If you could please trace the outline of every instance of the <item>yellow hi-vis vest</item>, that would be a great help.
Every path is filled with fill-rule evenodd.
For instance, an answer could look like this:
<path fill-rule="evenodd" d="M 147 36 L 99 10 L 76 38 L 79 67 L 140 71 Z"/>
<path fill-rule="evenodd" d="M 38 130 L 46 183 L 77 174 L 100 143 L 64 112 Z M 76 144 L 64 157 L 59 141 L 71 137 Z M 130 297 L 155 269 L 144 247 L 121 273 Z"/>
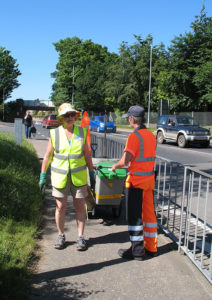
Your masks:
<path fill-rule="evenodd" d="M 86 163 L 84 155 L 84 147 L 86 139 L 87 129 L 75 126 L 74 125 L 73 136 L 70 145 L 63 126 L 59 126 L 58 128 L 50 130 L 50 135 L 52 143 L 54 150 L 54 155 L 51 164 L 51 178 L 52 186 L 56 188 L 63 188 L 66 186 L 68 174 L 71 174 L 71 178 L 72 182 L 75 186 L 82 186 L 87 184 L 87 170 Z"/>

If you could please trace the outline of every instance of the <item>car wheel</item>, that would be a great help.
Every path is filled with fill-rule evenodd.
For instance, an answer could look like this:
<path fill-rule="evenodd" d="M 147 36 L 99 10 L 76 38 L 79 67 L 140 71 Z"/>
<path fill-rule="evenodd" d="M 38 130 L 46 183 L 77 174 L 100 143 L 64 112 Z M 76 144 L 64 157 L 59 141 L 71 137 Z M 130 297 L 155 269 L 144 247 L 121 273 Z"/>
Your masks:
<path fill-rule="evenodd" d="M 113 128 L 112 132 L 115 133 L 116 133 L 116 128 Z"/>
<path fill-rule="evenodd" d="M 163 144 L 165 141 L 164 136 L 162 131 L 159 131 L 157 134 L 157 141 L 159 144 Z"/>
<path fill-rule="evenodd" d="M 182 134 L 181 133 L 178 137 L 177 142 L 179 147 L 183 148 L 186 147 L 187 143 L 187 142 L 184 135 Z"/>
<path fill-rule="evenodd" d="M 210 141 L 205 141 L 201 143 L 201 147 L 205 148 L 209 147 L 210 143 Z"/>

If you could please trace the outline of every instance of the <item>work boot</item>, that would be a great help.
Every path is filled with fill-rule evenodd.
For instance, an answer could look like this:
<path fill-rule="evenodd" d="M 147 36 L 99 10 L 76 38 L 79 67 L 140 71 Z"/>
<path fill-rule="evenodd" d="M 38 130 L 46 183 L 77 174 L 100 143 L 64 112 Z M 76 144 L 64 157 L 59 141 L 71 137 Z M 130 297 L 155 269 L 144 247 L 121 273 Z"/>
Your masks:
<path fill-rule="evenodd" d="M 132 253 L 132 249 L 131 247 L 128 249 L 120 249 L 119 248 L 118 253 L 121 258 L 132 260 L 137 260 L 141 261 L 145 259 L 145 254 L 144 250 L 140 256 L 134 256 Z"/>
<path fill-rule="evenodd" d="M 55 248 L 58 249 L 63 249 L 65 246 L 65 235 L 64 234 L 60 234 L 59 236 L 58 234 L 57 243 L 56 241 Z"/>
<path fill-rule="evenodd" d="M 157 256 L 157 252 L 153 252 L 146 249 L 145 250 L 145 254 L 146 254 L 151 257 L 156 257 Z"/>
<path fill-rule="evenodd" d="M 87 245 L 85 240 L 81 235 L 79 238 L 78 236 L 77 243 L 77 250 L 79 251 L 83 251 L 87 250 Z"/>

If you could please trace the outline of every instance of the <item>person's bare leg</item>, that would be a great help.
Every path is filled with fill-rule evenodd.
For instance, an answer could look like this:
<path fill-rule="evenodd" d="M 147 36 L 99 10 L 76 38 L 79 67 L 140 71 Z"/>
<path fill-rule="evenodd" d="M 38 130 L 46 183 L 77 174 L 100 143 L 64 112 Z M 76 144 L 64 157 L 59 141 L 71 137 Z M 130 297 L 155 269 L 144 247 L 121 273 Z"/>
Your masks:
<path fill-rule="evenodd" d="M 84 232 L 85 223 L 86 219 L 85 202 L 84 198 L 74 198 L 74 205 L 76 213 L 76 219 L 78 232 L 78 236 L 83 236 Z"/>
<path fill-rule="evenodd" d="M 63 197 L 65 198 L 55 198 L 56 202 L 55 219 L 58 232 L 59 236 L 60 235 L 64 234 L 65 218 L 67 203 L 67 197 Z"/>

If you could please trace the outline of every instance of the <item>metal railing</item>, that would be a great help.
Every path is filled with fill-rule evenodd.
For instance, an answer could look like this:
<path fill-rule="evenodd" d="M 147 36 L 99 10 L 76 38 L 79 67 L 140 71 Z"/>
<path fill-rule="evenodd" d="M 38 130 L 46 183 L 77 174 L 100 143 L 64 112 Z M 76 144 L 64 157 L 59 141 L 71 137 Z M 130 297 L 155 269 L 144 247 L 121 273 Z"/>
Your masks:
<path fill-rule="evenodd" d="M 114 158 L 121 159 L 119 158 L 123 155 L 124 145 L 125 147 L 125 142 L 122 142 L 118 141 L 113 137 L 108 136 L 105 138 L 104 134 L 99 134 L 91 133 L 91 147 L 93 151 L 92 155 L 94 156 L 92 157 L 101 157 Z M 95 144 L 95 148 L 94 146 Z"/>
<path fill-rule="evenodd" d="M 198 170 L 161 157 L 157 157 L 155 169 L 157 174 L 156 178 L 155 193 L 155 205 L 158 224 L 178 245 L 178 251 L 185 253 L 204 275 L 212 285 L 212 176 Z"/>
<path fill-rule="evenodd" d="M 204 275 L 212 285 L 212 176 L 197 169 L 182 165 L 182 164 L 157 156 L 156 161 L 155 170 L 157 175 L 154 193 L 155 208 L 159 227 L 177 243 L 179 252 L 185 253 Z M 91 134 L 91 141 L 96 144 L 96 156 L 100 157 L 115 158 L 120 159 L 123 153 L 124 146 L 124 142 L 121 143 L 113 138 L 107 137 L 107 141 L 102 135 Z"/>
<path fill-rule="evenodd" d="M 212 213 L 212 176 L 200 171 L 195 168 L 185 167 L 182 203 L 181 208 L 180 232 L 179 243 L 179 251 L 182 250 L 192 261 L 212 284 Z"/>

